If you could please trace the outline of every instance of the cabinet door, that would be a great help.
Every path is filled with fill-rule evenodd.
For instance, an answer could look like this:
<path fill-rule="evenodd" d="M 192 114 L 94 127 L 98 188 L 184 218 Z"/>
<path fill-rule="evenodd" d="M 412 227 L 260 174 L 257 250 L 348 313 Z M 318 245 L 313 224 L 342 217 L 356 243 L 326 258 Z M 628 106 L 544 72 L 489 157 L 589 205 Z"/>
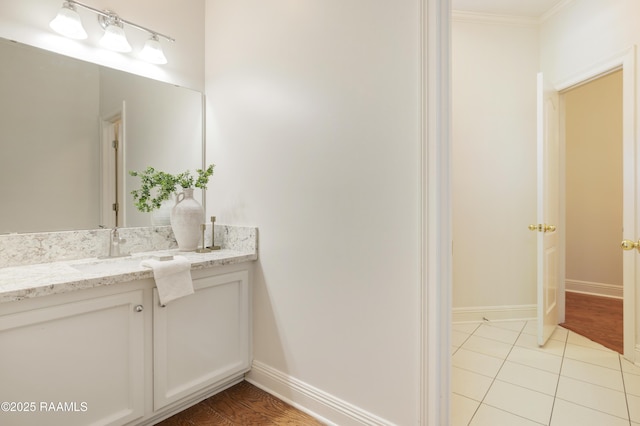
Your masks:
<path fill-rule="evenodd" d="M 143 301 L 143 290 L 133 291 L 0 316 L 0 400 L 3 404 L 0 413 L 0 424 L 17 426 L 22 425 L 121 425 L 144 415 L 143 361 L 144 353 L 143 343 L 144 321 L 142 313 L 138 312 Z"/>
<path fill-rule="evenodd" d="M 193 280 L 195 290 L 194 294 L 170 302 L 164 307 L 160 306 L 156 291 L 154 288 L 154 409 L 157 410 L 195 392 L 243 373 L 249 369 L 250 363 L 249 345 L 250 341 L 248 271 L 241 271 L 215 276 L 211 276 Z"/>

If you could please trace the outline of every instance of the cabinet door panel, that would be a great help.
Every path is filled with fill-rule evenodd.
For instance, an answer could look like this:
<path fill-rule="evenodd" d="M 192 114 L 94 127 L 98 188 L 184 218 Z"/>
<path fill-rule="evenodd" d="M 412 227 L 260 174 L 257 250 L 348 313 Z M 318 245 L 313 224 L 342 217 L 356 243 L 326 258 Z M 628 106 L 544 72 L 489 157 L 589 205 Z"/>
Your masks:
<path fill-rule="evenodd" d="M 143 291 L 139 290 L 130 292 L 32 310 L 0 317 L 0 401 L 15 401 L 15 412 L 0 411 L 0 424 L 23 425 L 112 425 L 123 424 L 142 416 L 144 411 L 143 392 L 143 343 L 144 321 L 141 313 L 135 312 L 135 306 L 143 303 Z M 25 403 L 29 403 L 28 412 L 18 411 L 25 408 Z"/>
<path fill-rule="evenodd" d="M 249 318 L 248 273 L 243 271 L 194 280 L 195 293 L 168 303 L 166 307 L 160 307 L 156 290 L 154 290 L 154 406 L 156 410 L 208 386 L 227 379 L 234 374 L 246 371 L 249 367 Z"/>

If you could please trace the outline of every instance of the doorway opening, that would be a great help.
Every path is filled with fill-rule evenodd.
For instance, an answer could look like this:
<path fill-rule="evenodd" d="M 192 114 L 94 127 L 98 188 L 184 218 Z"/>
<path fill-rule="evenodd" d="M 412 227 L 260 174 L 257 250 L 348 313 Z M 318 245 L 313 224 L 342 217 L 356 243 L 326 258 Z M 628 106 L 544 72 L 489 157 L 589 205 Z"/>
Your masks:
<path fill-rule="evenodd" d="M 565 320 L 563 326 L 620 353 L 624 352 L 623 339 L 623 254 L 619 247 L 623 225 L 623 78 L 621 68 L 562 92 L 564 109 L 565 229 Z"/>
<path fill-rule="evenodd" d="M 101 152 L 101 226 L 109 228 L 125 226 L 123 198 L 124 178 L 123 174 L 124 166 L 124 122 L 122 110 L 102 119 Z"/>
<path fill-rule="evenodd" d="M 565 104 L 565 94 L 571 90 L 619 71 L 622 80 L 621 87 L 622 96 L 621 109 L 622 121 L 621 156 L 622 178 L 622 227 L 617 230 L 618 238 L 614 246 L 609 248 L 614 252 L 622 253 L 622 289 L 623 309 L 623 356 L 632 363 L 640 358 L 640 348 L 636 347 L 636 288 L 640 277 L 636 272 L 640 264 L 640 256 L 636 250 L 623 252 L 620 246 L 621 239 L 636 241 L 640 233 L 637 202 L 640 198 L 636 178 L 639 152 L 637 148 L 636 133 L 636 102 L 635 98 L 636 52 L 634 46 L 593 65 L 570 79 L 556 85 L 556 89 L 562 94 L 561 111 L 561 122 L 564 126 Z M 566 229 L 566 213 L 567 203 L 564 197 L 560 197 L 562 228 Z M 565 267 L 567 235 L 563 232 L 562 239 L 561 267 Z M 564 164 L 566 156 L 566 140 L 561 132 L 561 160 Z M 579 231 L 587 233 L 603 224 L 590 222 L 589 227 Z M 561 300 L 561 322 L 565 319 L 565 301 Z M 564 299 L 565 294 L 564 281 L 560 289 L 560 297 Z M 564 194 L 566 182 L 562 181 L 561 188 Z M 568 289 L 576 289 L 575 284 L 569 283 Z M 602 291 L 607 286 L 595 286 Z M 571 278 L 563 271 L 564 278 Z"/>

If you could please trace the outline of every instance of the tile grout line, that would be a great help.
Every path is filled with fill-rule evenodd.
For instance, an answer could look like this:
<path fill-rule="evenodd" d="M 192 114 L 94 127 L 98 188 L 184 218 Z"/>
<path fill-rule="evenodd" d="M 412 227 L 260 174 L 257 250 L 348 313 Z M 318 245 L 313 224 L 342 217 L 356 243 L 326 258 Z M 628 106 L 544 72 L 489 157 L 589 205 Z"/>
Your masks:
<path fill-rule="evenodd" d="M 629 421 L 630 426 L 632 423 L 629 405 L 629 400 L 626 388 L 625 378 L 624 371 L 622 365 L 622 358 L 620 354 L 618 352 L 618 359 L 620 367 L 620 372 L 622 380 L 623 390 L 625 396 L 625 400 L 628 417 Z"/>
<path fill-rule="evenodd" d="M 462 348 L 462 347 L 469 339 L 475 332 L 480 326 L 481 324 L 480 322 L 474 329 L 471 334 L 468 334 L 468 337 L 464 339 L 464 341 L 457 347 L 455 351 L 452 352 L 451 356 L 452 356 L 459 351 L 458 350 Z M 468 333 L 463 333 L 466 334 Z"/>
<path fill-rule="evenodd" d="M 473 415 L 471 416 L 467 425 L 470 426 L 472 422 L 478 411 L 482 405 L 483 402 L 486 395 L 493 384 L 494 379 L 495 381 L 495 377 L 494 376 L 491 383 L 487 389 L 487 390 L 483 396 L 482 399 L 474 411 Z M 477 332 L 480 328 L 483 323 L 479 323 L 467 340 Z"/>
<path fill-rule="evenodd" d="M 564 364 L 566 351 L 567 346 L 569 337 L 569 333 L 568 331 L 564 341 L 564 345 L 561 360 L 560 368 L 558 372 L 558 377 L 555 391 L 553 396 L 553 400 L 548 424 L 551 425 L 551 421 L 552 421 L 556 403 L 558 390 Z M 556 329 L 557 331 L 557 326 Z"/>

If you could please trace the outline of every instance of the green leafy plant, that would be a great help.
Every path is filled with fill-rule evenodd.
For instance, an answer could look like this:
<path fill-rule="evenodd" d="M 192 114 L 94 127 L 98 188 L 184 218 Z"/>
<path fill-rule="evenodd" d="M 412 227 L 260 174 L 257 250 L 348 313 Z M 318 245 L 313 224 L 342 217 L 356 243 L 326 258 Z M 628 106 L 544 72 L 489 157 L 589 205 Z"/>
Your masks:
<path fill-rule="evenodd" d="M 141 184 L 140 189 L 131 191 L 135 204 L 139 211 L 144 212 L 150 212 L 156 209 L 160 208 L 162 202 L 169 199 L 170 195 L 176 191 L 177 185 L 185 189 L 194 187 L 206 190 L 209 179 L 212 176 L 215 165 L 211 164 L 204 170 L 196 168 L 197 178 L 193 177 L 189 171 L 174 175 L 164 172 L 155 170 L 152 166 L 141 172 L 135 171 L 130 171 L 129 175 L 141 178 Z"/>

